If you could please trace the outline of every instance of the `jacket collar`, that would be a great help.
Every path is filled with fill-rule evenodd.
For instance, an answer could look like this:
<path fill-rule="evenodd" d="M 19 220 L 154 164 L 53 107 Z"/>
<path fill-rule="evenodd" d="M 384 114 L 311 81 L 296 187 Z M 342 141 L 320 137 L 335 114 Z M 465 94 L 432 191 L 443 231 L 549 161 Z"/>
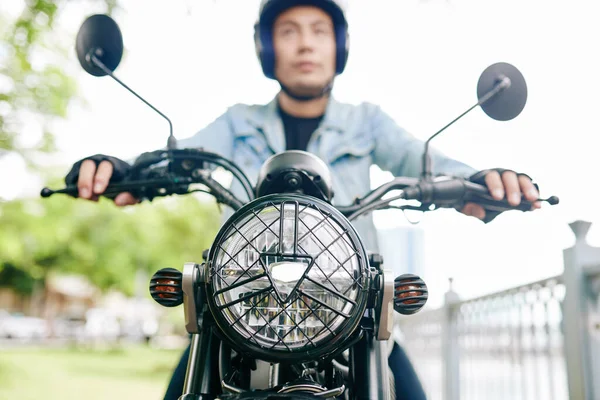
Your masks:
<path fill-rule="evenodd" d="M 254 135 L 258 131 L 264 134 L 268 144 L 275 154 L 285 150 L 285 137 L 283 125 L 278 112 L 277 101 L 277 95 L 268 103 L 261 106 L 250 107 L 245 119 L 245 123 L 236 130 L 236 136 L 243 136 Z M 347 120 L 344 116 L 344 109 L 343 104 L 339 103 L 334 97 L 330 95 L 323 120 L 318 129 L 331 130 L 342 132 L 346 131 Z"/>

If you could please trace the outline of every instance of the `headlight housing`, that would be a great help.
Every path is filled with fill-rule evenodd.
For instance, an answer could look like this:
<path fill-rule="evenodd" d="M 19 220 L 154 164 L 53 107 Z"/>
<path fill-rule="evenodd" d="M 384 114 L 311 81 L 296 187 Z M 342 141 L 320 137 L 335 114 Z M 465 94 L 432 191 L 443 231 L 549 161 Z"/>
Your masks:
<path fill-rule="evenodd" d="M 234 346 L 264 360 L 302 361 L 321 357 L 335 349 L 355 331 L 366 308 L 370 278 L 368 273 L 366 253 L 358 236 L 348 220 L 329 204 L 315 198 L 291 194 L 262 196 L 239 210 L 221 227 L 207 259 L 208 275 L 206 282 L 209 306 L 219 327 Z"/>

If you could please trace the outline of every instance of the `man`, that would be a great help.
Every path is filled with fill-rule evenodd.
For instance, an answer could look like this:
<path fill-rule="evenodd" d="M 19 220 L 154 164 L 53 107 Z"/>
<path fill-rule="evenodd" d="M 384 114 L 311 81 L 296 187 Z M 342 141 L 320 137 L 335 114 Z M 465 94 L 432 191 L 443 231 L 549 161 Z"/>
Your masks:
<path fill-rule="evenodd" d="M 334 0 L 263 0 L 255 28 L 256 49 L 264 75 L 279 82 L 281 90 L 273 101 L 266 105 L 236 105 L 194 136 L 179 142 L 179 148 L 200 147 L 218 153 L 240 165 L 251 179 L 256 179 L 261 165 L 269 156 L 287 149 L 307 150 L 323 159 L 331 170 L 336 204 L 350 204 L 355 198 L 363 195 L 370 190 L 369 167 L 374 164 L 399 176 L 419 176 L 423 143 L 401 128 L 377 106 L 366 103 L 355 106 L 339 103 L 330 94 L 335 76 L 343 73 L 348 55 L 348 30 L 343 8 Z M 538 192 L 528 176 L 508 170 L 488 170 L 479 172 L 434 150 L 432 156 L 435 173 L 442 172 L 471 179 L 487 186 L 495 199 L 507 198 L 515 207 L 520 203 L 522 193 L 530 202 L 538 199 Z M 103 193 L 109 181 L 115 181 L 126 175 L 129 164 L 115 158 L 97 155 L 78 162 L 66 179 L 68 183 L 77 183 L 80 198 L 95 200 Z M 394 370 L 397 398 L 421 399 L 425 397 L 416 375 L 399 347 L 395 345 L 389 364 Z M 372 217 L 358 218 L 354 223 L 368 250 L 377 251 L 376 235 Z M 166 399 L 176 399 L 182 392 L 187 350 L 170 385 Z M 476 204 L 467 204 L 461 212 L 488 222 L 495 217 Z M 129 193 L 121 193 L 114 200 L 119 207 L 139 202 Z"/>

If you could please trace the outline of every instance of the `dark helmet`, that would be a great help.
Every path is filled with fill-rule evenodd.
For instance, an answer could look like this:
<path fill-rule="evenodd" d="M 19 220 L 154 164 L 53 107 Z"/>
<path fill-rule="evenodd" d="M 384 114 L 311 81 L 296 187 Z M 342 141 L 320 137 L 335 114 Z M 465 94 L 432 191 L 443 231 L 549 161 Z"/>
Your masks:
<path fill-rule="evenodd" d="M 264 75 L 271 79 L 276 79 L 275 74 L 275 57 L 272 36 L 272 27 L 275 20 L 280 13 L 294 6 L 309 5 L 321 8 L 331 16 L 334 26 L 337 52 L 336 57 L 336 75 L 341 74 L 345 68 L 348 56 L 349 48 L 348 24 L 345 15 L 346 6 L 344 1 L 336 0 L 262 0 L 260 7 L 258 20 L 254 27 L 255 31 L 254 36 L 256 50 Z"/>

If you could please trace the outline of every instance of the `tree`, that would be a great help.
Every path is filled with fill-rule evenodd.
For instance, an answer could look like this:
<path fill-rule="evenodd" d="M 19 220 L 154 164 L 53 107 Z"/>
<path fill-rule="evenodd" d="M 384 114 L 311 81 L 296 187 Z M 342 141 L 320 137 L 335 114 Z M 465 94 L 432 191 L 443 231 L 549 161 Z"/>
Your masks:
<path fill-rule="evenodd" d="M 28 0 L 23 2 L 23 7 L 18 17 L 13 18 L 6 12 L 0 12 L 0 157 L 10 152 L 17 152 L 31 165 L 35 165 L 35 155 L 40 152 L 51 152 L 54 148 L 54 140 L 49 125 L 54 118 L 65 118 L 68 105 L 77 95 L 76 81 L 59 67 L 66 61 L 67 50 L 58 35 L 52 34 L 59 12 L 70 3 L 65 0 Z M 34 120 L 41 135 L 33 143 L 25 144 L 20 140 L 26 120 L 30 125 Z M 110 14 L 116 7 L 116 0 L 96 0 L 106 6 L 106 11 Z"/>
<path fill-rule="evenodd" d="M 48 199 L 24 199 L 0 204 L 0 286 L 8 286 L 23 294 L 29 294 L 37 283 L 43 283 L 50 272 L 57 271 L 81 273 L 103 289 L 113 288 L 132 293 L 134 272 L 139 268 L 152 272 L 166 266 L 180 267 L 186 261 L 200 261 L 202 251 L 209 246 L 218 226 L 219 213 L 213 203 L 200 202 L 194 197 L 164 199 L 121 210 L 107 200 L 91 203 L 59 196 Z M 67 63 L 67 47 L 55 31 L 58 15 L 74 1 L 66 0 L 26 0 L 16 14 L 9 14 L 5 8 L 0 9 L 0 158 L 9 153 L 19 153 L 31 167 L 36 165 L 36 154 L 54 152 L 54 141 L 50 126 L 54 118 L 65 118 L 69 103 L 77 97 L 77 82 L 60 68 Z M 24 143 L 21 139 L 26 123 L 30 125 L 37 120 L 41 134 L 35 143 Z M 117 6 L 117 0 L 88 0 L 103 6 L 107 14 L 111 14 Z"/>
<path fill-rule="evenodd" d="M 22 200 L 7 202 L 0 210 L 0 285 L 14 288 L 23 294 L 30 294 L 35 282 L 43 282 L 51 271 L 57 271 L 81 274 L 87 277 L 101 289 L 117 289 L 129 294 L 133 293 L 135 272 L 139 269 L 152 273 L 163 267 L 172 267 L 180 269 L 183 263 L 190 261 L 200 262 L 203 250 L 208 249 L 218 229 L 220 216 L 214 203 L 202 202 L 192 196 L 164 199 L 123 209 L 116 207 L 111 201 L 105 200 L 94 203 L 58 196 L 43 200 Z"/>

